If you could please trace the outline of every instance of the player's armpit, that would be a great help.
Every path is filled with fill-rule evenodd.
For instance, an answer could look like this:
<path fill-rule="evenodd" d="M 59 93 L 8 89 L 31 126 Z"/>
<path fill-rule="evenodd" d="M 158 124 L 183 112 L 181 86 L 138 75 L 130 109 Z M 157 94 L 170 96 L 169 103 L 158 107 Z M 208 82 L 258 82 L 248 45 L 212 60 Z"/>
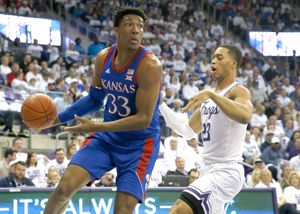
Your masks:
<path fill-rule="evenodd" d="M 162 66 L 159 60 L 152 54 L 148 54 L 141 63 L 144 63 L 139 66 L 137 71 L 136 78 L 138 86 L 138 89 L 136 93 L 136 102 L 135 102 L 137 110 L 137 115 L 143 120 L 147 127 L 151 123 L 154 111 L 155 106 L 157 103 L 160 92 L 161 80 L 162 70 Z"/>

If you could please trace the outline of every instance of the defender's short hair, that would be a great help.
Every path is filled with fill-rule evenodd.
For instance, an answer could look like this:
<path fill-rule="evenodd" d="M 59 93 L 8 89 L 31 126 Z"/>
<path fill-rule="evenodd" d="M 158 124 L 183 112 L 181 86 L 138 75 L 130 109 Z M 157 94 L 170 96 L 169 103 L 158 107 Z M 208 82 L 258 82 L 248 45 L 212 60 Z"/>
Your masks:
<path fill-rule="evenodd" d="M 237 47 L 233 45 L 228 44 L 224 44 L 224 45 L 217 46 L 219 47 L 226 48 L 231 56 L 237 61 L 237 68 L 239 68 L 241 64 L 242 60 L 242 54 L 241 50 Z"/>
<path fill-rule="evenodd" d="M 134 7 L 124 7 L 126 8 L 119 9 L 114 12 L 114 27 L 119 27 L 120 24 L 122 20 L 125 15 L 131 14 L 139 16 L 143 19 L 144 23 L 147 19 L 147 16 L 143 11 L 142 9 Z"/>

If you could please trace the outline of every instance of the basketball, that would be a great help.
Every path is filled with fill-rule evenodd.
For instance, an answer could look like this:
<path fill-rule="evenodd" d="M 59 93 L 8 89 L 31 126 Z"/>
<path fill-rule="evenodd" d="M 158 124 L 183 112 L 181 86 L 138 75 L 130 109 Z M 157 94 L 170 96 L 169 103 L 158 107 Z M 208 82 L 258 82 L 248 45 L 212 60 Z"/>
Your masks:
<path fill-rule="evenodd" d="M 48 96 L 44 94 L 38 93 L 30 96 L 25 99 L 22 105 L 21 109 L 21 113 L 22 121 L 30 128 L 39 130 L 50 126 L 54 121 L 57 113 L 55 104 L 51 97 Z"/>

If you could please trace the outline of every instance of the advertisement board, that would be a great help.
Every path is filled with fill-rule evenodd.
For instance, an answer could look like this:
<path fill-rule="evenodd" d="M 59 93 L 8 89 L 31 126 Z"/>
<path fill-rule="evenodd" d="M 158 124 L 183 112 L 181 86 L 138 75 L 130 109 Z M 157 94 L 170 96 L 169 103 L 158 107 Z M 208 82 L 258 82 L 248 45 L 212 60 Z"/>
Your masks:
<path fill-rule="evenodd" d="M 42 214 L 50 193 L 54 189 L 36 189 L 32 188 L 24 189 L 6 189 L 0 188 L 0 214 Z M 114 201 L 115 193 L 115 189 L 109 188 L 86 188 L 88 189 L 83 189 L 73 196 L 68 205 L 65 214 L 113 214 Z M 243 189 L 232 201 L 225 206 L 226 214 L 277 214 L 277 209 L 276 200 L 274 200 L 275 192 L 273 189 Z M 168 210 L 179 196 L 183 189 L 181 188 L 158 188 L 156 189 L 149 189 L 147 192 L 147 196 L 143 204 L 139 204 L 136 206 L 134 214 L 167 214 Z"/>

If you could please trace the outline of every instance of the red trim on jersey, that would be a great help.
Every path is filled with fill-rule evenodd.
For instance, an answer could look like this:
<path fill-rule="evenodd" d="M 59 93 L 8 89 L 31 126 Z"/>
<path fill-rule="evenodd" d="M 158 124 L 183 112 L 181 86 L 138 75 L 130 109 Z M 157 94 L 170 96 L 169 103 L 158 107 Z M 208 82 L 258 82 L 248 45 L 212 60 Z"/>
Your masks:
<path fill-rule="evenodd" d="M 143 59 L 143 57 L 144 59 L 147 54 L 151 54 L 154 53 L 150 51 L 146 51 L 146 53 L 145 51 L 141 58 L 139 62 L 138 63 L 137 68 L 135 73 L 134 71 L 134 76 L 133 80 L 135 84 L 137 84 L 136 73 L 136 72 L 140 71 L 138 69 L 140 65 L 140 61 L 141 63 Z"/>
<path fill-rule="evenodd" d="M 82 148 L 90 144 L 91 141 L 93 137 L 96 132 L 90 132 L 90 134 L 83 143 L 81 147 Z"/>
<path fill-rule="evenodd" d="M 141 156 L 140 160 L 136 169 L 137 174 L 141 182 L 142 182 L 145 176 L 147 167 L 148 167 L 149 162 L 152 155 L 154 151 L 153 142 L 154 142 L 154 138 L 147 138 L 145 141 L 145 146 L 144 144 L 143 152 Z"/>
<path fill-rule="evenodd" d="M 105 58 L 104 62 L 100 71 L 100 77 L 101 77 L 103 70 L 106 64 L 111 52 L 112 48 L 112 45 L 109 49 L 109 50 Z"/>
<path fill-rule="evenodd" d="M 112 67 L 117 73 L 121 73 L 125 71 L 133 62 L 136 58 L 140 52 L 142 50 L 143 46 L 140 46 L 139 50 L 137 52 L 127 65 L 126 65 L 119 69 L 115 67 L 114 63 L 116 55 L 117 49 L 117 45 L 115 49 L 116 50 L 114 50 L 112 62 Z"/>

